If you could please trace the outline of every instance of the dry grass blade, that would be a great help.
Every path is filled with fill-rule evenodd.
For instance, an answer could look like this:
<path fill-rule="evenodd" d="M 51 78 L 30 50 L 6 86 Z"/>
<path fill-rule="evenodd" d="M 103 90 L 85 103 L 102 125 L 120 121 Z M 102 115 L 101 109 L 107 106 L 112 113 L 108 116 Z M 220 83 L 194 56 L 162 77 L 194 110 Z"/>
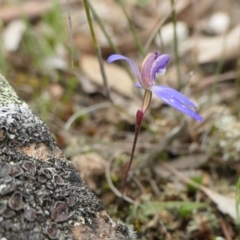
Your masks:
<path fill-rule="evenodd" d="M 98 58 L 99 65 L 102 78 L 104 87 L 105 89 L 106 94 L 110 102 L 113 102 L 111 95 L 107 78 L 104 67 L 103 62 L 102 53 L 97 40 L 96 37 L 92 21 L 92 18 L 91 18 L 89 9 L 88 0 L 83 0 L 85 11 L 87 18 L 88 23 L 91 34 L 93 44 L 96 54 Z"/>
<path fill-rule="evenodd" d="M 131 204 L 133 204 L 137 205 L 139 204 L 132 199 L 124 195 L 116 188 L 115 187 L 112 182 L 110 174 L 111 165 L 114 159 L 115 158 L 112 158 L 108 165 L 107 165 L 105 174 L 106 176 L 107 181 L 109 186 L 114 193 L 117 197 L 121 198 Z"/>
<path fill-rule="evenodd" d="M 109 102 L 105 102 L 97 104 L 96 104 L 92 106 L 86 108 L 82 110 L 75 113 L 69 118 L 64 127 L 65 130 L 68 130 L 74 121 L 81 116 L 82 116 L 91 112 L 105 108 L 110 107 L 112 104 Z"/>
<path fill-rule="evenodd" d="M 196 183 L 187 177 L 176 169 L 171 166 L 170 165 L 165 163 L 161 163 L 161 165 L 162 167 L 176 176 L 183 182 L 191 185 L 199 189 L 207 195 L 216 205 L 219 211 L 230 216 L 236 221 L 237 221 L 236 203 L 235 199 L 227 197 L 224 196 L 205 187 Z"/>

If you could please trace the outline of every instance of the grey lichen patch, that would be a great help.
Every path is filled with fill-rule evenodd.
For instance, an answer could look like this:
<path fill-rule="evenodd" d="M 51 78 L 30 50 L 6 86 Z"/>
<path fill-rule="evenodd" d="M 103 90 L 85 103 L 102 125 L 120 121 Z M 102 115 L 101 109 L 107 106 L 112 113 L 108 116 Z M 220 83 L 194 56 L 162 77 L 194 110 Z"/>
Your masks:
<path fill-rule="evenodd" d="M 16 177 L 21 175 L 23 173 L 23 169 L 17 164 L 15 164 L 11 166 L 11 174 L 9 174 L 13 177 Z"/>
<path fill-rule="evenodd" d="M 10 105 L 8 104 L 13 104 L 18 105 L 16 104 L 21 104 L 22 102 L 17 95 L 14 90 L 9 84 L 5 78 L 0 74 L 0 108 L 6 106 Z"/>
<path fill-rule="evenodd" d="M 56 202 L 54 206 L 51 210 L 51 218 L 56 222 L 61 222 L 65 221 L 70 218 L 73 213 L 74 212 L 70 212 L 69 209 L 68 205 L 64 202 L 59 202 L 61 201 L 57 202 Z"/>
<path fill-rule="evenodd" d="M 38 181 L 41 183 L 46 183 L 48 179 L 52 178 L 51 177 L 51 176 L 50 172 L 46 169 L 41 169 L 43 170 L 38 171 Z"/>
<path fill-rule="evenodd" d="M 5 237 L 8 239 L 28 239 L 27 235 L 34 231 L 34 229 L 38 231 L 37 237 L 32 239 L 44 240 L 47 236 L 51 239 L 67 239 L 72 237 L 71 228 L 78 220 L 79 215 L 85 219 L 85 223 L 92 228 L 97 228 L 94 224 L 94 212 L 103 209 L 103 205 L 86 187 L 82 180 L 79 178 L 77 183 L 75 177 L 73 183 L 70 177 L 75 170 L 67 161 L 56 159 L 49 159 L 49 162 L 44 162 L 28 158 L 19 154 L 11 155 L 9 161 L 16 162 L 21 166 L 25 163 L 25 168 L 22 174 L 13 178 L 9 184 L 5 184 L 2 190 L 1 195 L 0 202 L 3 206 L 0 215 L 4 219 L 0 223 L 0 237 Z M 43 183 L 38 181 L 38 172 L 45 174 L 46 182 Z M 30 162 L 36 165 L 36 171 L 32 173 L 28 171 L 33 167 L 28 168 L 30 164 L 25 162 Z M 56 178 L 52 177 L 55 176 L 63 181 L 63 185 L 56 184 Z M 49 227 L 45 224 L 49 221 L 56 224 Z M 0 158 L 6 154 L 6 152 L 0 151 Z M 19 237 L 22 230 L 26 235 Z M 49 169 L 54 172 L 53 176 L 49 173 Z M 20 226 L 17 231 L 13 226 Z M 30 206 L 27 210 L 23 206 Z M 6 201 L 3 202 L 3 197 Z"/>
<path fill-rule="evenodd" d="M 36 210 L 30 207 L 26 207 L 24 211 L 24 216 L 26 220 L 27 218 L 27 220 L 32 222 L 33 221 L 36 219 Z"/>
<path fill-rule="evenodd" d="M 62 240 L 69 239 L 99 239 L 99 227 L 104 228 L 98 224 L 103 224 L 107 228 L 105 232 L 112 231 L 116 233 L 119 238 L 114 237 L 109 239 L 130 239 L 127 232 L 114 228 L 113 224 L 101 219 L 98 213 L 103 211 L 104 207 L 101 201 L 89 190 L 76 171 L 71 163 L 66 160 L 57 147 L 56 143 L 45 124 L 36 116 L 32 112 L 26 104 L 20 101 L 14 91 L 8 84 L 4 78 L 0 75 L 0 170 L 1 174 L 0 179 L 0 238 L 19 240 L 32 239 L 30 240 L 57 239 Z M 81 225 L 81 232 L 76 227 Z M 88 235 L 93 237 L 90 238 L 84 237 Z M 82 224 L 79 219 L 83 219 Z M 40 149 L 41 154 L 37 153 Z"/>
<path fill-rule="evenodd" d="M 21 192 L 16 191 L 11 197 L 8 202 L 9 207 L 12 209 L 17 211 L 23 209 L 25 204 L 22 199 L 22 195 Z"/>
<path fill-rule="evenodd" d="M 36 167 L 32 162 L 28 161 L 24 161 L 22 165 L 23 168 L 27 171 L 32 174 L 35 174 L 36 170 Z"/>
<path fill-rule="evenodd" d="M 4 107 L 0 107 L 0 128 L 2 131 L 2 136 L 0 139 L 0 203 L 1 207 L 0 216 L 0 239 L 3 237 L 16 240 L 29 238 L 39 240 L 48 238 L 51 239 L 73 239 L 71 228 L 78 222 L 79 217 L 83 218 L 86 225 L 93 229 L 96 229 L 95 218 L 95 213 L 104 209 L 103 205 L 100 201 L 85 185 L 72 165 L 60 154 L 55 142 L 44 123 L 33 114 L 26 104 L 20 102 L 19 105 L 4 105 Z M 40 148 L 42 154 L 37 153 Z M 43 155 L 46 149 L 47 154 Z"/>
<path fill-rule="evenodd" d="M 76 204 L 76 200 L 75 197 L 71 197 L 67 198 L 67 205 L 71 207 L 72 207 Z"/>
<path fill-rule="evenodd" d="M 17 185 L 16 184 L 16 182 L 14 178 L 11 182 L 6 183 L 4 180 L 5 179 L 0 179 L 0 196 L 3 196 L 12 192 L 16 189 Z"/>
<path fill-rule="evenodd" d="M 59 176 L 58 175 L 54 175 L 53 178 L 56 184 L 59 185 L 63 185 L 64 183 L 63 179 Z"/>
<path fill-rule="evenodd" d="M 8 208 L 7 208 L 2 212 L 1 216 L 2 215 L 4 219 L 8 219 L 13 217 L 15 214 L 15 212 Z"/>
<path fill-rule="evenodd" d="M 72 239 L 71 227 L 77 222 L 79 216 L 83 217 L 88 225 L 94 229 L 94 213 L 103 209 L 103 205 L 93 193 L 89 191 L 76 171 L 70 163 L 60 154 L 55 142 L 44 123 L 37 117 L 33 114 L 26 104 L 16 100 L 16 105 L 11 102 L 8 104 L 0 105 L 0 128 L 2 132 L 0 140 L 0 203 L 2 210 L 0 213 L 0 238 L 5 237 L 8 239 L 28 239 L 30 235 L 32 239 L 42 240 L 48 237 L 51 239 Z M 51 224 L 47 224 L 50 220 Z"/>
<path fill-rule="evenodd" d="M 136 238 L 136 234 L 135 231 L 132 230 L 123 223 L 119 221 L 116 225 L 115 228 L 116 232 L 119 237 L 119 239 L 120 239 L 122 235 L 127 236 L 128 236 L 128 238 L 129 240 L 134 239 Z"/>
<path fill-rule="evenodd" d="M 27 162 L 31 162 L 36 165 L 36 170 L 34 174 L 29 172 L 28 168 L 25 167 L 22 174 L 13 178 L 11 183 L 18 182 L 13 190 L 9 184 L 8 188 L 12 191 L 4 191 L 0 200 L 2 211 L 0 211 L 0 217 L 3 217 L 3 221 L 0 221 L 0 237 L 4 237 L 12 239 L 27 239 L 26 235 L 21 238 L 19 234 L 23 229 L 26 234 L 30 234 L 34 229 L 38 229 L 37 238 L 31 239 L 46 239 L 46 237 L 53 239 L 58 235 L 57 239 L 71 239 L 72 235 L 71 229 L 79 220 L 80 215 L 84 220 L 86 225 L 93 230 L 97 228 L 95 212 L 101 211 L 103 207 L 102 203 L 98 200 L 92 192 L 88 190 L 83 181 L 79 178 L 69 177 L 74 175 L 75 170 L 69 162 L 53 158 L 47 162 L 31 159 L 19 154 L 17 155 L 12 155 L 9 161 L 18 161 L 20 166 Z M 47 181 L 43 183 L 38 181 L 38 172 L 44 173 Z M 54 176 L 58 176 L 63 181 L 63 185 L 57 184 Z M 19 226 L 21 223 L 21 228 L 13 230 L 13 226 Z M 49 222 L 54 223 L 53 227 L 48 225 Z M 2 156 L 0 150 L 0 160 Z"/>
<path fill-rule="evenodd" d="M 10 164 L 6 163 L 4 163 L 0 165 L 0 178 L 4 177 L 5 176 L 10 174 L 11 172 L 11 168 Z"/>
<path fill-rule="evenodd" d="M 59 235 L 60 232 L 58 228 L 57 229 L 57 225 L 56 223 L 52 223 L 51 225 L 46 228 L 46 233 L 50 239 L 57 239 Z"/>

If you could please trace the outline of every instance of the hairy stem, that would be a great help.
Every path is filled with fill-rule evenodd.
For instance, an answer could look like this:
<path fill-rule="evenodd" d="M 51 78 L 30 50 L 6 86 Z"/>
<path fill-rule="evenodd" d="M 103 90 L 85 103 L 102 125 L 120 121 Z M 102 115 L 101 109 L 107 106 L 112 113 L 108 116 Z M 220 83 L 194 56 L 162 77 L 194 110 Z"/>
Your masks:
<path fill-rule="evenodd" d="M 126 167 L 124 177 L 122 183 L 121 190 L 123 196 L 124 194 L 126 183 L 127 177 L 131 166 L 133 161 L 135 150 L 141 126 L 144 115 L 144 114 L 142 110 L 138 110 L 136 114 L 135 134 L 133 143 L 132 148 L 130 159 Z"/>

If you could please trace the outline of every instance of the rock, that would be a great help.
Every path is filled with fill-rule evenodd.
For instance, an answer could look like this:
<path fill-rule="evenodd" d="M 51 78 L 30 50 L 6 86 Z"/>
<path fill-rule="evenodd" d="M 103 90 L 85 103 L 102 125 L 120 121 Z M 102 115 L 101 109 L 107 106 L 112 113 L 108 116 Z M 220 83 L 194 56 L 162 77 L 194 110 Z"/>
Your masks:
<path fill-rule="evenodd" d="M 89 189 L 85 184 L 74 167 L 65 157 L 56 144 L 47 127 L 37 116 L 32 113 L 27 104 L 21 101 L 3 76 L 0 75 L 0 184 L 0 239 L 7 239 L 22 240 L 29 239 L 33 240 L 54 239 L 73 239 L 77 240 L 88 239 L 104 239 L 115 240 L 120 239 L 129 240 L 134 239 L 134 234 L 122 223 L 117 223 L 113 222 L 106 212 L 103 204 Z"/>

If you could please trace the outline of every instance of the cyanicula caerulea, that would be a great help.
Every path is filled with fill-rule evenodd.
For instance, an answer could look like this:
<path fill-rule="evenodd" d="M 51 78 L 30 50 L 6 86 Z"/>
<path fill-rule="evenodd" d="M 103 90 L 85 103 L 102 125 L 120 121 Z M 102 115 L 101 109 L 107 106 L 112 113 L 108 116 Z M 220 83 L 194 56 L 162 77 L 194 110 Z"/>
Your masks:
<path fill-rule="evenodd" d="M 157 97 L 161 99 L 166 103 L 181 112 L 201 122 L 203 121 L 203 118 L 195 112 L 196 108 L 195 104 L 186 97 L 181 93 L 172 88 L 166 86 L 160 85 L 155 85 L 155 80 L 156 74 L 163 75 L 166 71 L 166 67 L 171 57 L 167 54 L 162 54 L 159 52 L 152 52 L 147 55 L 144 60 L 141 66 L 140 71 L 135 63 L 130 59 L 122 55 L 118 54 L 114 54 L 109 57 L 107 61 L 110 63 L 117 60 L 126 60 L 130 65 L 138 81 L 134 86 L 145 89 L 145 93 L 141 111 L 142 109 L 143 115 L 147 110 L 151 101 L 152 92 L 157 95 Z"/>
<path fill-rule="evenodd" d="M 170 59 L 169 55 L 158 52 L 154 52 L 147 55 L 142 64 L 140 71 L 135 63 L 130 59 L 122 55 L 114 54 L 109 57 L 107 61 L 110 63 L 117 60 L 126 60 L 130 65 L 138 81 L 139 82 L 133 85 L 146 90 L 145 91 L 142 105 L 141 110 L 137 110 L 136 116 L 135 135 L 132 147 L 132 150 L 129 162 L 126 166 L 125 175 L 122 182 L 122 194 L 124 194 L 125 184 L 126 186 L 126 181 L 133 159 L 138 136 L 143 119 L 146 112 L 150 104 L 152 96 L 152 92 L 157 95 L 157 97 L 161 99 L 166 103 L 181 112 L 201 122 L 203 121 L 203 118 L 194 111 L 196 111 L 196 107 L 192 101 L 179 92 L 169 87 L 161 85 L 155 85 L 155 78 L 157 73 L 163 75 L 166 71 L 166 67 Z"/>

